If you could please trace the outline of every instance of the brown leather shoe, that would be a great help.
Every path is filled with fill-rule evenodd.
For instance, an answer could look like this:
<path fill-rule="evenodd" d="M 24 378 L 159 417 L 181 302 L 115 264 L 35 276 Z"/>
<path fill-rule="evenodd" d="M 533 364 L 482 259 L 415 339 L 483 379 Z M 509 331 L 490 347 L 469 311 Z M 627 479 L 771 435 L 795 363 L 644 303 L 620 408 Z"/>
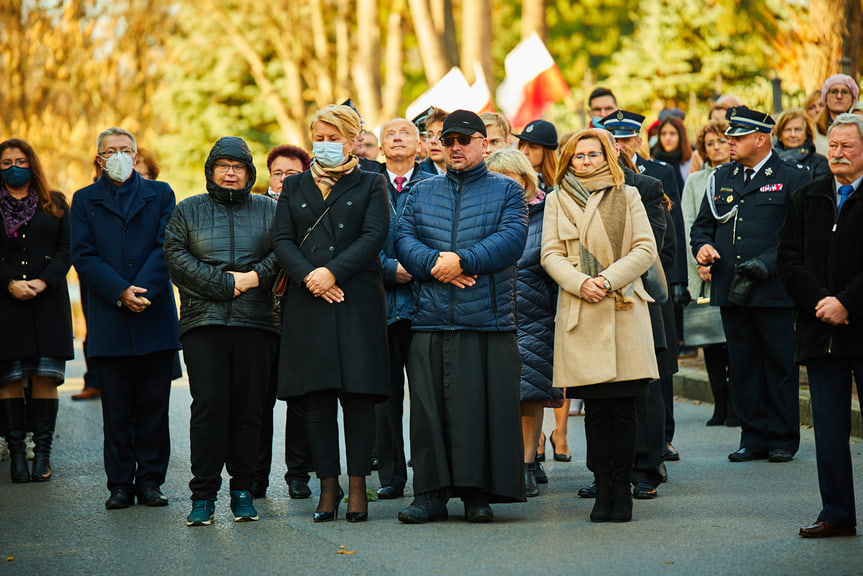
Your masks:
<path fill-rule="evenodd" d="M 73 401 L 90 400 L 96 399 L 100 398 L 100 390 L 96 388 L 85 388 L 79 393 L 71 396 Z"/>
<path fill-rule="evenodd" d="M 839 527 L 829 522 L 822 520 L 817 520 L 814 524 L 801 528 L 799 532 L 800 536 L 806 538 L 821 538 L 841 536 L 856 536 L 856 527 Z"/>

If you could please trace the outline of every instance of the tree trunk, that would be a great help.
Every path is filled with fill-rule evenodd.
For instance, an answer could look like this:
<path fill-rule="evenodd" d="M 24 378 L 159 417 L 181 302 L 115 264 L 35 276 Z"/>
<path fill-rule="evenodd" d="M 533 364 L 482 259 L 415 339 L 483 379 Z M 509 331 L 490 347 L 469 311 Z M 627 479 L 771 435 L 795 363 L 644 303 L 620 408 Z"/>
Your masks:
<path fill-rule="evenodd" d="M 311 29 L 314 45 L 315 61 L 313 65 L 317 70 L 316 77 L 317 81 L 316 104 L 319 108 L 333 101 L 334 89 L 330 74 L 329 41 L 324 23 L 324 19 L 321 0 L 310 0 L 311 22 Z"/>
<path fill-rule="evenodd" d="M 810 41 L 806 47 L 802 78 L 807 92 L 820 88 L 826 78 L 841 71 L 841 63 L 843 55 L 849 59 L 849 75 L 856 77 L 859 70 L 861 49 L 863 45 L 863 14 L 860 0 L 810 0 Z"/>
<path fill-rule="evenodd" d="M 385 122 L 397 115 L 401 99 L 401 92 L 405 82 L 403 67 L 403 27 L 405 4 L 404 0 L 395 0 L 392 5 L 387 24 L 387 40 L 385 50 L 385 80 L 382 97 L 383 102 L 380 117 L 381 122 Z"/>
<path fill-rule="evenodd" d="M 380 30 L 378 19 L 377 0 L 357 0 L 357 47 L 353 65 L 353 77 L 357 92 L 360 109 L 364 111 L 364 119 L 372 126 L 377 126 L 379 122 L 379 115 L 381 111 L 381 101 L 380 88 L 381 84 L 380 61 Z"/>
<path fill-rule="evenodd" d="M 440 80 L 449 70 L 452 65 L 446 53 L 442 36 L 436 30 L 431 15 L 428 0 L 409 0 L 410 10 L 427 80 L 430 85 Z"/>
<path fill-rule="evenodd" d="M 536 33 L 544 42 L 546 33 L 545 18 L 545 0 L 523 0 L 522 7 L 521 36 L 522 40 L 527 39 L 531 34 Z"/>
<path fill-rule="evenodd" d="M 475 76 L 474 64 L 479 63 L 483 68 L 487 85 L 491 85 L 489 74 L 492 68 L 491 47 L 492 40 L 491 33 L 491 0 L 473 0 L 463 4 L 462 9 L 462 36 L 461 69 L 467 81 L 472 84 L 477 80 Z"/>
<path fill-rule="evenodd" d="M 351 14 L 350 0 L 338 0 L 337 5 L 338 14 L 335 22 L 336 36 L 336 92 L 333 99 L 329 102 L 338 104 L 351 97 L 350 76 L 352 57 L 352 50 L 349 25 Z"/>

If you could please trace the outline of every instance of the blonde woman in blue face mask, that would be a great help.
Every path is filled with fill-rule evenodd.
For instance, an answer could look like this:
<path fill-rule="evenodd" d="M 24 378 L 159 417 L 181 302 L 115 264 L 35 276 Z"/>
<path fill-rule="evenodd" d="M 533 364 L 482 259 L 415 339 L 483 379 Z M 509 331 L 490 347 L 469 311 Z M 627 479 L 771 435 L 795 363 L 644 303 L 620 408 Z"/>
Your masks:
<path fill-rule="evenodd" d="M 385 243 L 389 225 L 389 206 L 385 176 L 361 170 L 351 151 L 360 129 L 360 117 L 348 106 L 331 105 L 319 110 L 310 124 L 314 158 L 309 170 L 283 179 L 273 231 L 273 249 L 288 280 L 282 302 L 282 331 L 279 360 L 278 398 L 302 403 L 306 414 L 307 430 L 317 476 L 321 482 L 321 494 L 314 521 L 322 522 L 336 519 L 341 498 L 337 400 L 343 408 L 349 482 L 349 503 L 346 518 L 350 523 L 367 520 L 366 477 L 370 474 L 375 422 L 374 403 L 387 397 L 389 374 L 385 302 L 379 254 Z"/>

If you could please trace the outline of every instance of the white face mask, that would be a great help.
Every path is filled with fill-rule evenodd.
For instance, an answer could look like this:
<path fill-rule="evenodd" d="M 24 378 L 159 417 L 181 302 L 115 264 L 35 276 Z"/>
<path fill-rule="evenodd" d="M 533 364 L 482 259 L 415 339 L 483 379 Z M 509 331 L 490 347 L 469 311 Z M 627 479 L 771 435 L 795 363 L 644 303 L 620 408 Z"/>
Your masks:
<path fill-rule="evenodd" d="M 322 166 L 326 168 L 333 168 L 339 166 L 344 162 L 345 158 L 343 151 L 344 144 L 336 142 L 313 142 L 313 154 L 317 162 Z"/>
<path fill-rule="evenodd" d="M 105 163 L 105 170 L 110 178 L 116 182 L 125 182 L 130 176 L 134 167 L 134 163 L 131 156 L 122 152 L 118 152 L 109 158 Z"/>

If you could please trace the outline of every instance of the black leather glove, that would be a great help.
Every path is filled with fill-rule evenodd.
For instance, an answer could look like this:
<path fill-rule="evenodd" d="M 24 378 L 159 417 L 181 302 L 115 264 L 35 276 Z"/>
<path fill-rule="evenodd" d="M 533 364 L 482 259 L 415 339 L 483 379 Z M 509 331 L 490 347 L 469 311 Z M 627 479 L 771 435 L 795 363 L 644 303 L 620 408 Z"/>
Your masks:
<path fill-rule="evenodd" d="M 739 269 L 740 273 L 746 277 L 755 280 L 766 280 L 769 276 L 769 272 L 765 264 L 759 258 L 752 258 L 740 264 Z"/>
<path fill-rule="evenodd" d="M 674 306 L 685 307 L 692 299 L 687 287 L 681 283 L 676 283 L 671 285 L 671 291 L 672 301 Z"/>

